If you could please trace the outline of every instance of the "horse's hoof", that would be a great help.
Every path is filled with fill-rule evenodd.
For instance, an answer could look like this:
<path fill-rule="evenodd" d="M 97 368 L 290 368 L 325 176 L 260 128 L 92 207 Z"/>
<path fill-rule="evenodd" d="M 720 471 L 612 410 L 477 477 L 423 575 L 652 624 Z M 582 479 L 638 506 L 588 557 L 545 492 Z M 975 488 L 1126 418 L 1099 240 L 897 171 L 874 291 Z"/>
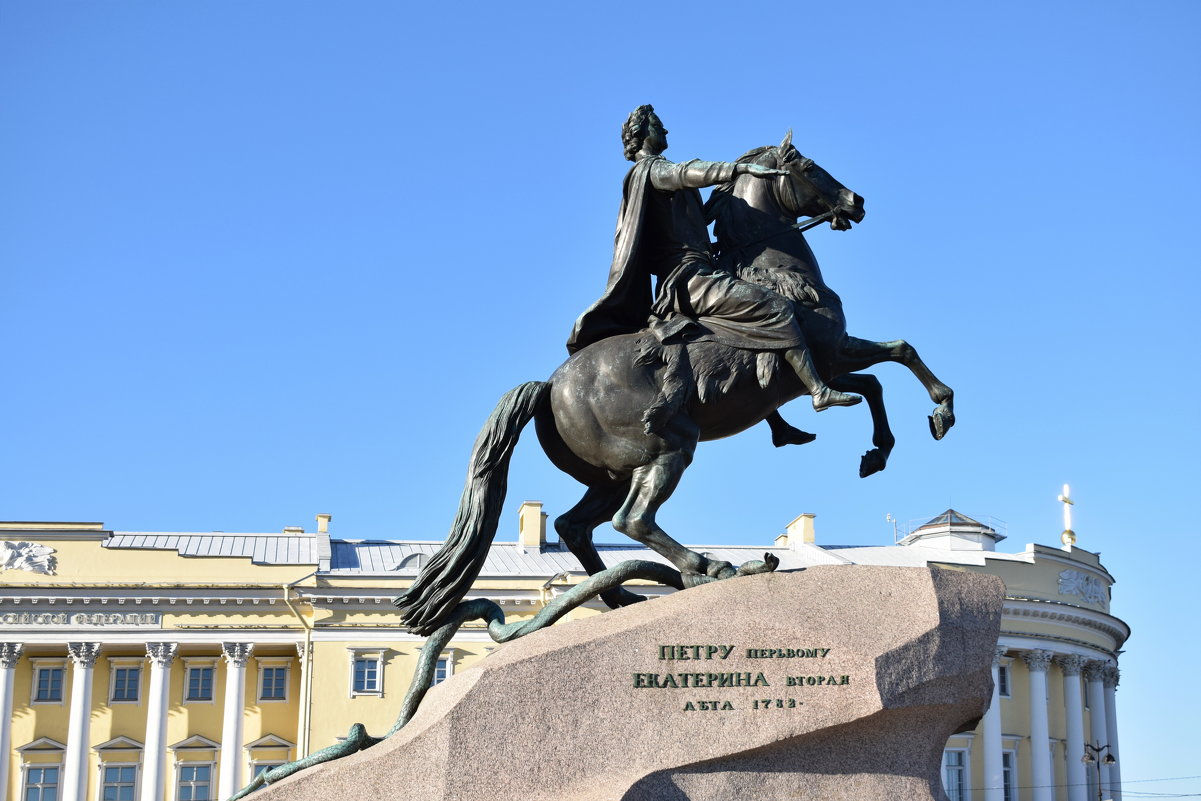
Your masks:
<path fill-rule="evenodd" d="M 928 419 L 932 436 L 936 440 L 941 440 L 954 424 L 955 418 L 953 411 L 945 404 L 941 404 Z"/>
<path fill-rule="evenodd" d="M 864 478 L 878 472 L 882 471 L 886 467 L 887 457 L 879 448 L 875 448 L 865 453 L 861 458 L 859 473 L 860 478 Z"/>

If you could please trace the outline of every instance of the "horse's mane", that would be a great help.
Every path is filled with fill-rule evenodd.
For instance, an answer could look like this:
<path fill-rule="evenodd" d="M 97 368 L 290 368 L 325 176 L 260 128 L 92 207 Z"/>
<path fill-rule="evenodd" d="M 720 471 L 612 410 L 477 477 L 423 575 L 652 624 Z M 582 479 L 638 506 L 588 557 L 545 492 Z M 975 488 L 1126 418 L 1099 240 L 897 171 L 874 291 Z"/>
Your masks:
<path fill-rule="evenodd" d="M 733 193 L 733 189 L 738 179 L 736 176 L 734 179 L 716 186 L 704 206 L 704 212 L 708 221 L 714 220 L 723 210 Z M 751 163 L 764 153 L 773 150 L 776 146 L 769 145 L 755 148 L 745 153 L 735 160 L 735 164 Z"/>

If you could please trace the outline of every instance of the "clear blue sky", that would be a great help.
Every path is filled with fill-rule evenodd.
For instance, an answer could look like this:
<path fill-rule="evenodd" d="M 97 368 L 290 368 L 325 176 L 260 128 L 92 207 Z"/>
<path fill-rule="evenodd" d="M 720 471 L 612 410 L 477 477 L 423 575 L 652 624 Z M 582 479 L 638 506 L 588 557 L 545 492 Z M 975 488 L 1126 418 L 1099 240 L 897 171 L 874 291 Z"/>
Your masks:
<path fill-rule="evenodd" d="M 1187 2 L 688 4 L 459 4 L 271 2 L 7 2 L 0 6 L 0 519 L 99 520 L 119 530 L 277 530 L 329 511 L 337 536 L 442 538 L 453 514 L 472 438 L 501 392 L 554 370 L 573 320 L 603 289 L 624 170 L 618 127 L 635 104 L 653 102 L 671 131 L 670 158 L 729 159 L 793 130 L 797 146 L 866 198 L 868 217 L 851 233 L 818 228 L 808 237 L 858 337 L 909 339 L 957 394 L 958 426 L 940 443 L 925 431 L 930 402 L 902 367 L 879 367 L 898 443 L 887 472 L 861 481 L 855 471 L 870 434 L 865 408 L 831 410 L 816 418 L 803 401 L 785 411 L 820 439 L 808 447 L 773 450 L 765 427 L 703 447 L 660 521 L 682 541 L 767 543 L 799 512 L 815 512 L 820 542 L 890 543 L 886 512 L 905 522 L 948 508 L 1006 519 L 1012 548 L 1058 542 L 1060 484 L 1073 484 L 1081 547 L 1099 551 L 1117 579 L 1113 610 L 1133 626 L 1119 699 L 1125 780 L 1198 774 L 1195 591 L 1199 472 L 1197 307 L 1201 301 L 1201 3 Z M 581 489 L 548 465 L 530 435 L 513 461 L 510 501 L 541 498 L 553 517 L 575 502 Z M 1129 789 L 1201 791 L 1196 781 L 1131 785 Z M 500 537 L 513 537 L 516 517 L 506 510 Z"/>

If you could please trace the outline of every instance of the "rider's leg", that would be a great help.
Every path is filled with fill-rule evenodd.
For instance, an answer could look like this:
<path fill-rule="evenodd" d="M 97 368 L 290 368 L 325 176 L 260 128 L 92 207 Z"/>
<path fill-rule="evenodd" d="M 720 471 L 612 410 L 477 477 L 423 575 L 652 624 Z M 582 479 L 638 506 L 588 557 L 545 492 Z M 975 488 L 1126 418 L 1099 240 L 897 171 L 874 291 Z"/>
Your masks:
<path fill-rule="evenodd" d="M 791 444 L 800 445 L 810 443 L 816 439 L 816 435 L 796 428 L 783 419 L 779 412 L 775 411 L 768 415 L 766 420 L 771 430 L 773 444 L 777 447 L 781 447 Z"/>
<path fill-rule="evenodd" d="M 785 351 L 784 357 L 792 367 L 812 397 L 813 408 L 819 412 L 831 406 L 849 406 L 861 402 L 861 397 L 837 391 L 828 386 L 819 376 L 808 349 L 799 347 Z"/>

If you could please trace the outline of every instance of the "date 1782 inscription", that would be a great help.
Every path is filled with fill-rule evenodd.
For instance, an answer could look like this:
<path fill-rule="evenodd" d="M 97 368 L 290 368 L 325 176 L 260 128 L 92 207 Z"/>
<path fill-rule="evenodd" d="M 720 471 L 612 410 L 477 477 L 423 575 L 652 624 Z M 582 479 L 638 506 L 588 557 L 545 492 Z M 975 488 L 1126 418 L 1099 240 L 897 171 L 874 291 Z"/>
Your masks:
<path fill-rule="evenodd" d="M 721 671 L 722 669 L 702 671 L 662 672 L 633 672 L 633 687 L 637 689 L 714 689 L 751 687 L 826 688 L 848 686 L 852 680 L 848 674 L 839 675 L 828 671 L 808 671 L 801 675 L 775 676 L 772 670 Z M 831 648 L 747 648 L 742 650 L 733 645 L 697 644 L 658 645 L 659 661 L 726 661 L 733 655 L 755 660 L 802 659 L 825 660 L 831 653 Z M 750 708 L 757 710 L 802 708 L 805 702 L 791 690 L 787 697 L 763 697 L 750 699 Z M 685 699 L 683 711 L 732 711 L 739 708 L 730 698 Z M 756 667 L 768 668 L 776 665 L 757 664 Z M 745 708 L 745 701 L 738 701 Z"/>

